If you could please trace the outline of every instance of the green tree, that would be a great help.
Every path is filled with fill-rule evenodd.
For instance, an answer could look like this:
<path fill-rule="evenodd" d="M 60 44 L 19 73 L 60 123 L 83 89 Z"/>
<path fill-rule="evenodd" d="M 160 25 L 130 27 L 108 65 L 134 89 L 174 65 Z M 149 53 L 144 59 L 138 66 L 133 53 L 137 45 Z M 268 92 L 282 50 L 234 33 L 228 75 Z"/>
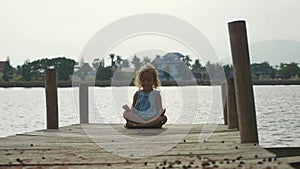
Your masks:
<path fill-rule="evenodd" d="M 129 61 L 127 59 L 123 59 L 122 66 L 123 67 L 127 67 L 128 69 L 129 65 Z"/>
<path fill-rule="evenodd" d="M 196 59 L 194 64 L 192 66 L 192 71 L 195 78 L 199 80 L 203 79 L 203 74 L 205 70 L 205 69 L 201 64 L 199 59 Z"/>
<path fill-rule="evenodd" d="M 116 56 L 117 58 L 115 62 L 116 66 L 119 67 L 123 64 L 122 63 L 123 60 L 121 56 L 118 55 Z"/>
<path fill-rule="evenodd" d="M 15 70 L 11 65 L 10 63 L 10 59 L 9 56 L 8 56 L 4 65 L 4 68 L 2 77 L 4 80 L 5 81 L 9 81 L 13 78 Z"/>
<path fill-rule="evenodd" d="M 115 54 L 112 53 L 110 54 L 109 55 L 111 59 L 111 66 L 114 67 L 115 67 L 115 63 L 114 58 L 115 58 Z"/>
<path fill-rule="evenodd" d="M 260 76 L 271 76 L 269 77 L 274 78 L 276 73 L 276 69 L 274 69 L 266 60 L 265 62 L 259 63 L 257 63 L 251 64 L 251 67 L 252 75 L 257 77 Z"/>
<path fill-rule="evenodd" d="M 54 61 L 54 65 L 53 65 L 57 70 L 58 80 L 70 80 L 70 78 L 74 71 L 74 67 L 76 63 L 74 60 L 65 58 L 65 57 L 61 58 L 55 58 Z"/>
<path fill-rule="evenodd" d="M 151 59 L 147 56 L 144 56 L 143 59 L 142 64 L 145 65 L 149 63 L 151 63 Z"/>
<path fill-rule="evenodd" d="M 193 60 L 188 56 L 190 55 L 185 55 L 185 56 L 181 58 L 184 63 L 186 63 L 187 67 L 190 68 L 191 67 L 191 63 L 189 63 Z"/>
<path fill-rule="evenodd" d="M 113 68 L 112 66 L 104 67 L 100 66 L 97 70 L 96 76 L 96 80 L 111 80 L 111 79 L 113 75 Z"/>
<path fill-rule="evenodd" d="M 135 54 L 134 57 L 131 62 L 134 66 L 135 68 L 135 72 L 136 72 L 140 69 L 141 65 L 140 57 L 139 59 Z"/>
<path fill-rule="evenodd" d="M 233 77 L 234 76 L 233 73 L 233 66 L 231 64 L 227 64 L 223 66 L 225 75 L 225 77 Z"/>
<path fill-rule="evenodd" d="M 92 64 L 93 67 L 96 71 L 98 68 L 102 63 L 102 62 L 99 58 L 95 58 L 92 63 Z M 103 66 L 104 66 L 104 65 L 103 64 Z"/>
<path fill-rule="evenodd" d="M 299 76 L 300 74 L 300 68 L 298 66 L 299 63 L 291 62 L 293 63 L 285 64 L 287 63 L 282 63 L 280 64 L 280 68 L 278 72 L 281 77 L 285 79 L 288 79 L 292 77 L 293 76 L 297 76 L 295 75 Z"/>
<path fill-rule="evenodd" d="M 65 58 L 66 57 L 57 57 L 59 58 L 47 59 L 48 58 L 36 60 L 32 62 L 28 60 L 24 61 L 26 62 L 21 66 L 18 66 L 17 73 L 17 74 L 21 75 L 23 79 L 27 81 L 34 80 L 43 80 L 44 78 L 44 73 L 47 68 L 54 68 L 57 70 L 57 74 L 58 80 L 70 80 L 71 75 L 73 74 L 75 62 L 74 60 Z"/>

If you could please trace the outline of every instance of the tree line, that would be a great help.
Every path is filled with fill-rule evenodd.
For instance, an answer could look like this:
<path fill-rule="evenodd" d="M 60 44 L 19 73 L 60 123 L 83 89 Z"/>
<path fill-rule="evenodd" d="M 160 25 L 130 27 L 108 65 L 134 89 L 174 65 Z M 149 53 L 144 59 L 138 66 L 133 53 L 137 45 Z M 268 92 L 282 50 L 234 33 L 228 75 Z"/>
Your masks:
<path fill-rule="evenodd" d="M 121 56 L 111 53 L 109 57 L 111 61 L 110 65 L 106 66 L 103 59 L 95 58 L 91 64 L 87 63 L 83 59 L 78 63 L 74 60 L 63 57 L 59 57 L 51 59 L 44 58 L 33 61 L 26 60 L 23 65 L 20 65 L 15 68 L 10 64 L 10 59 L 7 57 L 4 68 L 2 72 L 2 78 L 0 75 L 0 81 L 39 81 L 44 80 L 44 73 L 47 68 L 56 68 L 58 80 L 63 81 L 71 80 L 72 76 L 76 75 L 79 79 L 84 80 L 88 75 L 95 76 L 95 80 L 111 80 L 113 77 L 121 79 L 127 74 L 120 71 L 123 68 L 129 68 L 131 64 L 134 68 L 134 73 L 142 66 L 148 63 L 153 63 L 149 57 L 145 56 L 141 58 L 134 56 L 131 61 L 122 58 Z M 300 70 L 299 63 L 294 62 L 288 63 L 282 63 L 279 65 L 272 66 L 266 61 L 264 62 L 251 64 L 251 69 L 253 80 L 262 79 L 285 79 L 298 78 L 300 74 Z M 181 62 L 180 63 L 185 65 L 186 69 L 189 69 L 197 80 L 205 80 L 221 78 L 224 71 L 226 77 L 234 77 L 233 70 L 233 66 L 229 64 L 223 65 L 216 63 L 212 63 L 208 62 L 203 66 L 198 58 L 194 61 L 187 55 L 180 58 Z M 165 71 L 162 76 L 166 77 L 166 79 L 173 79 Z M 179 65 L 178 68 L 178 72 L 184 68 Z M 134 75 L 131 72 L 127 77 Z"/>

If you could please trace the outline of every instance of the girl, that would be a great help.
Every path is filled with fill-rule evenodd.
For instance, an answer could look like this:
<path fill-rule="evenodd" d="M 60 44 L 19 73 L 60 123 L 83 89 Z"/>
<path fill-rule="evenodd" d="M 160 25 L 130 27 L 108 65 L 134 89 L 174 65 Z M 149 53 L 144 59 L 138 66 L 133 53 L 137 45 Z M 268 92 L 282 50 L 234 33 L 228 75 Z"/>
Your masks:
<path fill-rule="evenodd" d="M 141 68 L 135 78 L 135 84 L 139 90 L 134 94 L 132 107 L 130 109 L 128 105 L 122 105 L 125 110 L 123 115 L 127 122 L 126 124 L 126 128 L 161 128 L 163 124 L 165 124 L 168 118 L 164 115 L 165 111 L 162 107 L 162 103 L 161 98 L 160 91 L 156 90 L 160 86 L 160 81 L 158 77 L 158 73 L 154 66 L 147 64 Z"/>

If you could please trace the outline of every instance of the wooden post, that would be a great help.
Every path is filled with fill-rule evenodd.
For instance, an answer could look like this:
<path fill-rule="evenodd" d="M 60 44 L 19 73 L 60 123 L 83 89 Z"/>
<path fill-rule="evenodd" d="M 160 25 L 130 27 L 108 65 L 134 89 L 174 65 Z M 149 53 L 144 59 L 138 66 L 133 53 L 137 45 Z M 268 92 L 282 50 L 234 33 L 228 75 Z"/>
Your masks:
<path fill-rule="evenodd" d="M 89 120 L 88 115 L 89 117 L 88 113 L 89 109 L 87 108 L 89 108 L 88 99 L 89 95 L 88 97 L 88 84 L 86 83 L 82 83 L 81 85 L 80 83 L 79 90 L 79 100 L 80 104 L 79 102 L 80 110 L 80 123 L 88 123 Z"/>
<path fill-rule="evenodd" d="M 238 113 L 239 128 L 240 130 L 241 143 L 259 143 L 258 136 L 257 128 L 256 115 L 254 101 L 253 90 L 251 77 L 250 64 L 248 44 L 246 26 L 245 21 L 237 21 L 228 23 L 230 39 L 232 57 L 234 69 L 235 81 L 235 88 Z"/>
<path fill-rule="evenodd" d="M 226 78 L 227 94 L 227 111 L 228 127 L 229 129 L 238 128 L 239 128 L 238 123 L 238 116 L 236 102 L 235 92 L 234 79 L 232 78 Z"/>
<path fill-rule="evenodd" d="M 227 93 L 226 84 L 224 81 L 222 84 L 221 82 L 221 86 L 222 100 L 223 110 L 224 124 L 226 125 L 228 124 L 227 115 Z"/>
<path fill-rule="evenodd" d="M 47 69 L 45 72 L 45 83 L 46 101 L 46 105 L 47 117 L 46 115 L 47 121 L 47 129 L 58 129 L 59 126 L 58 121 L 58 106 L 57 87 L 57 83 L 56 70 L 54 69 Z"/>

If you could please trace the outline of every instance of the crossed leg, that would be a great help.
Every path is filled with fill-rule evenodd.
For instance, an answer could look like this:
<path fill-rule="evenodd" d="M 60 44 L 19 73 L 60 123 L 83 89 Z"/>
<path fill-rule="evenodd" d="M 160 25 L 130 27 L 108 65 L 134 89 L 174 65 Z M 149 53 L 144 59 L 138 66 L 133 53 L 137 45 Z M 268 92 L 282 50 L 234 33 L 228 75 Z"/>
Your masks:
<path fill-rule="evenodd" d="M 165 112 L 165 108 L 163 112 L 159 117 L 156 117 L 148 121 L 146 121 L 142 119 L 138 116 L 130 111 L 125 111 L 123 114 L 123 115 L 127 122 L 126 125 L 127 128 L 161 128 L 163 124 L 165 124 L 167 122 L 167 118 L 164 114 Z"/>

